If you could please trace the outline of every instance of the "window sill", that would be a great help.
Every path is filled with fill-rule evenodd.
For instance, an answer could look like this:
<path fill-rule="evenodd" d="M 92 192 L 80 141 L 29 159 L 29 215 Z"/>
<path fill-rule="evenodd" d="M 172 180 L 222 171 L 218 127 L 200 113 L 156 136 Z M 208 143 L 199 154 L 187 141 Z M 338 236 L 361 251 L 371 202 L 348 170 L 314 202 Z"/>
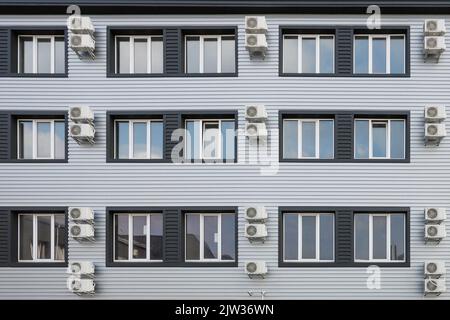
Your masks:
<path fill-rule="evenodd" d="M 337 163 L 410 163 L 410 159 L 355 159 L 286 159 L 280 158 L 279 161 L 281 163 L 303 163 L 301 162 L 309 163 L 313 162 L 332 163 L 332 162 Z"/>
<path fill-rule="evenodd" d="M 406 268 L 411 266 L 409 262 L 365 262 L 343 262 L 345 263 L 339 262 L 287 262 L 279 261 L 278 267 L 283 268 L 322 268 L 326 267 L 335 268 L 366 268 L 370 266 L 374 266 L 391 268 Z"/>
<path fill-rule="evenodd" d="M 107 158 L 106 161 L 108 163 L 171 163 L 171 161 L 166 159 L 117 159 Z"/>
<path fill-rule="evenodd" d="M 68 78 L 68 73 L 58 74 L 48 74 L 44 73 L 40 74 L 24 74 L 14 73 L 10 73 L 6 75 L 3 75 L 8 77 L 23 78 Z"/>
<path fill-rule="evenodd" d="M 238 265 L 237 261 L 235 262 L 110 262 L 105 263 L 107 267 L 124 267 L 128 268 L 137 267 L 141 268 L 143 267 L 147 268 L 148 267 L 190 267 L 188 268 L 195 267 L 237 267 Z"/>
<path fill-rule="evenodd" d="M 68 163 L 68 159 L 9 159 L 11 160 L 1 161 L 0 162 L 13 163 Z"/>
<path fill-rule="evenodd" d="M 51 267 L 51 268 L 55 267 L 64 268 L 68 266 L 68 263 L 64 261 L 65 262 L 19 262 L 15 261 L 17 262 L 11 262 L 10 265 L 12 267 L 29 267 L 46 268 Z"/>
<path fill-rule="evenodd" d="M 178 75 L 178 76 L 185 77 L 238 77 L 238 73 L 237 72 L 235 73 L 183 73 Z"/>

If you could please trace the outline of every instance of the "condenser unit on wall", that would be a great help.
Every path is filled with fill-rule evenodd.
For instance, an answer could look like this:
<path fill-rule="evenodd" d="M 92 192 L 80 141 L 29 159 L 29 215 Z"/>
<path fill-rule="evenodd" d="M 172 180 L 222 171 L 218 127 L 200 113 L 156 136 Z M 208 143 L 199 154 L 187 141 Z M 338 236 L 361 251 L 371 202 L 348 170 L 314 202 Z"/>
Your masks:
<path fill-rule="evenodd" d="M 86 207 L 70 207 L 69 210 L 69 219 L 73 221 L 83 221 L 85 222 L 92 223 L 94 219 L 94 212 L 92 208 Z"/>
<path fill-rule="evenodd" d="M 267 237 L 267 232 L 266 225 L 264 224 L 246 224 L 245 227 L 245 236 L 251 241 L 257 241 L 264 242 L 266 237 Z"/>
<path fill-rule="evenodd" d="M 70 125 L 70 136 L 74 139 L 79 143 L 82 143 L 86 142 L 92 144 L 94 143 L 95 130 L 93 125 L 89 124 L 85 124 L 77 123 L 79 124 L 74 124 Z"/>
<path fill-rule="evenodd" d="M 247 137 L 258 138 L 266 139 L 268 134 L 267 131 L 265 123 L 247 123 L 246 126 L 246 135 Z"/>
<path fill-rule="evenodd" d="M 441 141 L 446 135 L 446 131 L 445 124 L 443 123 L 425 123 L 425 144 L 428 145 L 439 145 Z"/>
<path fill-rule="evenodd" d="M 445 261 L 426 261 L 424 264 L 424 273 L 425 277 L 438 278 L 445 275 L 446 273 Z"/>
<path fill-rule="evenodd" d="M 250 261 L 245 263 L 245 268 L 247 275 L 251 278 L 265 278 L 266 275 L 268 271 L 267 269 L 266 262 L 262 261 Z"/>
<path fill-rule="evenodd" d="M 72 261 L 71 263 L 70 261 L 67 271 L 67 273 L 75 276 L 84 277 L 84 276 L 89 277 L 93 277 L 95 273 L 95 267 L 94 263 L 87 261 Z"/>
<path fill-rule="evenodd" d="M 76 277 L 74 276 L 70 276 L 67 280 L 67 288 L 72 292 L 80 295 L 85 294 L 91 294 L 91 295 L 95 293 L 95 284 L 93 279 L 89 279 L 85 278 L 86 279 Z"/>
<path fill-rule="evenodd" d="M 77 15 L 73 15 L 67 18 L 67 26 L 70 31 L 74 33 L 88 33 L 92 35 L 94 34 L 95 30 L 94 26 L 90 18 L 91 17 Z"/>
<path fill-rule="evenodd" d="M 429 105 L 425 106 L 425 121 L 429 123 L 438 123 L 446 119 L 446 110 L 444 105 Z"/>
<path fill-rule="evenodd" d="M 428 242 L 434 243 L 438 243 L 443 239 L 446 237 L 446 231 L 445 224 L 439 224 L 441 225 L 433 224 L 426 224 L 425 227 L 425 240 L 428 244 Z"/>
<path fill-rule="evenodd" d="M 245 41 L 246 45 L 245 46 L 248 51 L 253 54 L 260 54 L 265 55 L 266 52 L 268 47 L 265 34 L 246 34 L 245 37 Z"/>
<path fill-rule="evenodd" d="M 248 121 L 263 121 L 267 120 L 267 113 L 264 105 L 248 105 L 245 107 L 246 111 L 245 116 Z"/>
<path fill-rule="evenodd" d="M 440 223 L 446 219 L 446 209 L 444 208 L 428 207 L 430 208 L 425 208 L 425 220 L 429 223 Z"/>
<path fill-rule="evenodd" d="M 249 221 L 256 222 L 254 221 L 264 222 L 267 218 L 267 212 L 265 208 L 266 207 L 258 206 L 256 207 L 248 207 L 244 208 L 245 212 L 245 218 Z"/>
<path fill-rule="evenodd" d="M 269 30 L 268 29 L 266 21 L 265 16 L 246 16 L 245 19 L 245 27 L 246 33 L 265 33 Z"/>
<path fill-rule="evenodd" d="M 80 123 L 88 123 L 93 124 L 94 120 L 94 115 L 89 106 L 85 106 L 79 105 L 81 106 L 71 106 L 69 112 L 70 118 L 73 122 Z"/>
<path fill-rule="evenodd" d="M 424 37 L 424 50 L 426 54 L 437 55 L 435 54 L 440 54 L 446 50 L 445 37 L 441 36 L 428 36 Z"/>
<path fill-rule="evenodd" d="M 446 32 L 445 20 L 443 19 L 426 19 L 424 23 L 424 34 L 427 36 L 443 36 Z"/>
<path fill-rule="evenodd" d="M 75 240 L 81 241 L 84 240 L 88 240 L 93 241 L 94 239 L 94 226 L 90 224 L 75 224 L 71 223 L 70 225 L 69 223 L 69 235 Z"/>
<path fill-rule="evenodd" d="M 79 34 L 71 33 L 69 38 L 70 48 L 82 59 L 86 57 L 91 58 L 89 59 L 94 59 L 95 57 L 94 50 L 95 52 L 95 41 L 91 34 Z"/>
<path fill-rule="evenodd" d="M 424 280 L 424 292 L 425 296 L 430 295 L 436 295 L 438 296 L 443 293 L 446 292 L 446 288 L 445 279 L 434 279 L 430 278 Z"/>

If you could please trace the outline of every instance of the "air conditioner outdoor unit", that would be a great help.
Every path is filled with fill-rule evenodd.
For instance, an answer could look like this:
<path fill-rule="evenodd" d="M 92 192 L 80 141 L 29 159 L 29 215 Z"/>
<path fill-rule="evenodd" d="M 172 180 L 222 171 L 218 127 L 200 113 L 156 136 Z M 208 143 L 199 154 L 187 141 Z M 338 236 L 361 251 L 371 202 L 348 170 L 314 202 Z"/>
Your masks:
<path fill-rule="evenodd" d="M 439 225 L 435 224 L 426 224 L 425 227 L 425 239 L 429 241 L 439 241 L 446 237 L 446 229 L 444 224 Z"/>
<path fill-rule="evenodd" d="M 69 233 L 72 238 L 76 240 L 85 240 L 83 239 L 89 240 L 93 240 L 94 236 L 94 226 L 90 224 L 71 224 L 73 223 L 69 224 Z"/>
<path fill-rule="evenodd" d="M 260 241 L 264 241 L 267 236 L 267 232 L 266 225 L 264 224 L 246 224 L 245 227 L 245 236 L 251 241 L 255 240 Z"/>
<path fill-rule="evenodd" d="M 267 46 L 266 35 L 264 34 L 246 34 L 245 37 L 246 49 L 253 53 L 260 53 L 264 54 L 267 50 L 268 44 Z"/>
<path fill-rule="evenodd" d="M 74 51 L 79 52 L 77 51 L 84 52 L 88 52 L 92 53 L 95 49 L 95 41 L 92 36 L 93 35 L 87 34 L 71 34 L 70 37 L 70 46 Z"/>
<path fill-rule="evenodd" d="M 446 218 L 446 209 L 444 208 L 428 207 L 430 208 L 425 208 L 425 220 L 428 222 L 432 222 L 439 223 L 445 220 Z"/>
<path fill-rule="evenodd" d="M 265 121 L 267 118 L 267 113 L 265 109 L 264 105 L 248 105 L 244 108 L 246 108 L 246 113 L 245 115 L 247 120 L 256 121 Z"/>
<path fill-rule="evenodd" d="M 74 106 L 70 107 L 70 111 L 69 112 L 71 120 L 75 122 L 87 123 L 91 123 L 92 124 L 94 120 L 94 115 L 89 106 L 83 106 L 79 105 L 81 106 Z"/>
<path fill-rule="evenodd" d="M 72 292 L 78 294 L 94 294 L 95 292 L 95 284 L 93 279 L 89 279 L 79 278 L 74 276 L 70 276 L 67 280 L 67 288 Z"/>
<path fill-rule="evenodd" d="M 429 105 L 425 106 L 425 118 L 426 122 L 431 123 L 441 122 L 442 121 L 446 119 L 446 110 L 444 105 Z"/>
<path fill-rule="evenodd" d="M 446 32 L 445 20 L 443 19 L 426 19 L 424 23 L 424 34 L 427 36 L 443 36 Z"/>
<path fill-rule="evenodd" d="M 76 276 L 85 276 L 92 277 L 95 273 L 95 267 L 94 263 L 86 261 L 74 261 L 69 263 L 69 265 L 67 269 L 67 273 Z"/>
<path fill-rule="evenodd" d="M 267 270 L 266 262 L 262 261 L 250 261 L 245 263 L 245 269 L 247 273 L 247 274 L 250 278 L 259 277 L 264 278 L 268 271 Z"/>
<path fill-rule="evenodd" d="M 245 20 L 246 33 L 266 33 L 268 29 L 266 21 L 265 16 L 247 16 L 246 15 Z"/>
<path fill-rule="evenodd" d="M 86 207 L 70 207 L 69 210 L 69 219 L 73 221 L 93 221 L 94 219 L 94 212 L 92 208 Z"/>
<path fill-rule="evenodd" d="M 70 31 L 74 33 L 88 33 L 93 35 L 95 31 L 95 29 L 90 18 L 85 16 L 75 15 L 73 15 L 67 18 L 67 26 Z"/>
<path fill-rule="evenodd" d="M 425 295 L 439 295 L 442 293 L 446 292 L 446 288 L 445 279 L 425 279 L 424 282 L 424 291 Z"/>
<path fill-rule="evenodd" d="M 425 277 L 439 278 L 440 277 L 445 275 L 446 273 L 445 262 L 443 261 L 426 261 L 424 264 L 424 273 Z"/>
<path fill-rule="evenodd" d="M 446 135 L 446 131 L 445 124 L 443 123 L 434 123 L 430 124 L 426 123 L 425 126 L 425 140 L 428 141 L 438 142 L 443 139 Z"/>
<path fill-rule="evenodd" d="M 247 123 L 246 126 L 246 136 L 256 138 L 266 138 L 268 134 L 265 123 Z"/>
<path fill-rule="evenodd" d="M 445 42 L 445 37 L 441 36 L 425 36 L 424 39 L 424 50 L 426 54 L 439 54 L 445 51 L 446 47 Z"/>
<path fill-rule="evenodd" d="M 95 127 L 90 124 L 71 124 L 70 127 L 70 133 L 71 137 L 75 139 L 76 141 L 80 143 L 81 142 L 86 141 L 90 143 L 94 143 L 95 129 L 93 128 Z"/>
<path fill-rule="evenodd" d="M 246 207 L 245 210 L 245 218 L 249 221 L 265 221 L 267 218 L 267 212 L 265 208 L 265 207 L 260 206 L 258 207 Z"/>

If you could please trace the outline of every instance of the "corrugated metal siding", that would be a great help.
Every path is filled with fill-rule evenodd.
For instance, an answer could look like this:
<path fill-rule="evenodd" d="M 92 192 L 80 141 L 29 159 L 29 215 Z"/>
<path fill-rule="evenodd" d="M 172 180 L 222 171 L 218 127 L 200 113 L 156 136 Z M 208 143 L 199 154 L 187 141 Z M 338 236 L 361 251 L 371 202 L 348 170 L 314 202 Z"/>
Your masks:
<path fill-rule="evenodd" d="M 96 118 L 96 145 L 80 146 L 69 140 L 69 164 L 30 164 L 0 163 L 0 203 L 5 206 L 92 206 L 96 212 L 96 243 L 80 243 L 69 240 L 69 258 L 95 261 L 97 268 L 97 298 L 110 299 L 215 298 L 250 299 L 247 290 L 264 289 L 269 299 L 300 298 L 420 299 L 423 295 L 422 261 L 433 258 L 445 260 L 450 267 L 450 242 L 448 237 L 439 246 L 426 246 L 423 241 L 423 208 L 427 206 L 442 206 L 450 210 L 450 138 L 445 139 L 437 149 L 423 146 L 423 106 L 428 103 L 448 103 L 450 99 L 450 59 L 448 51 L 443 55 L 439 64 L 424 63 L 422 57 L 422 32 L 424 16 L 383 16 L 383 23 L 390 25 L 411 25 L 411 78 L 279 78 L 278 73 L 278 25 L 364 24 L 366 16 L 267 15 L 269 52 L 265 60 L 250 60 L 244 45 L 244 15 L 178 16 L 91 16 L 96 27 L 97 57 L 96 61 L 80 61 L 71 51 L 69 58 L 69 77 L 65 79 L 0 78 L 0 109 L 61 110 L 74 103 L 85 103 L 93 108 Z M 261 166 L 244 163 L 252 151 L 245 143 L 245 137 L 239 136 L 239 164 L 194 164 L 106 163 L 106 110 L 159 110 L 202 109 L 239 110 L 239 129 L 244 129 L 244 105 L 248 103 L 265 103 L 270 118 L 268 125 L 271 135 L 269 142 L 272 162 Z M 381 290 L 369 290 L 366 286 L 366 268 L 278 268 L 278 206 L 404 206 L 411 207 L 411 268 L 381 268 Z M 110 206 L 239 206 L 239 268 L 105 268 L 105 207 Z M 278 163 L 278 110 L 297 110 L 362 109 L 411 111 L 411 163 Z M 106 25 L 227 25 L 239 27 L 239 78 L 191 78 L 179 77 L 138 79 L 106 78 Z M 81 299 L 65 289 L 66 270 L 51 268 L 0 268 L 0 298 L 64 298 Z M 267 205 L 269 216 L 267 224 L 269 236 L 264 245 L 250 244 L 244 236 L 243 205 Z M 0 26 L 16 25 L 65 24 L 65 16 L 0 16 Z M 270 274 L 263 280 L 249 280 L 243 269 L 244 262 L 251 259 L 267 260 Z M 439 298 L 450 298 L 449 292 Z"/>

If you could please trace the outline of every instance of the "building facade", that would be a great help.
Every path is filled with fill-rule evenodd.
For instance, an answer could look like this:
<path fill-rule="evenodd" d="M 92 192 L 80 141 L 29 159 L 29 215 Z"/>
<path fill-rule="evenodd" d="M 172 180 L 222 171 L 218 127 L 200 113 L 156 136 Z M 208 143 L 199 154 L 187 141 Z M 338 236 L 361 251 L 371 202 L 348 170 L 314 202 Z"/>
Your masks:
<path fill-rule="evenodd" d="M 450 6 L 442 1 L 381 1 L 381 29 L 367 28 L 367 1 L 356 1 L 350 6 L 317 0 L 313 6 L 307 1 L 189 1 L 171 1 L 164 5 L 148 0 L 129 6 L 117 1 L 94 1 L 87 6 L 80 1 L 81 14 L 93 23 L 95 43 L 95 57 L 78 56 L 70 41 L 75 31 L 68 29 L 65 1 L 23 1 L 18 5 L 0 0 L 0 299 L 260 299 L 263 293 L 267 299 L 449 299 L 449 293 L 425 297 L 424 264 L 428 261 L 450 263 L 450 243 L 445 234 L 445 219 L 436 224 L 437 236 L 426 242 L 426 208 L 436 208 L 439 214 L 450 209 L 450 140 L 427 138 L 426 106 L 435 106 L 441 113 L 450 100 L 450 59 L 446 51 L 424 55 L 424 24 L 427 19 L 449 23 Z M 76 295 L 67 288 L 67 266 L 77 260 L 95 264 L 95 295 Z M 92 225 L 69 220 L 69 208 L 90 208 L 94 213 L 94 236 L 78 241 L 70 229 L 77 224 L 87 235 Z M 95 120 L 77 127 L 81 130 L 95 130 L 94 142 L 75 138 L 76 115 L 68 112 L 73 106 L 87 106 Z M 247 276 L 247 262 L 265 262 L 268 271 L 264 278 Z M 253 224 L 245 218 L 248 207 L 267 212 L 266 221 Z M 263 241 L 249 241 L 249 222 L 258 232 L 268 232 Z M 267 31 L 248 28 L 247 16 L 261 17 L 255 22 L 267 25 Z M 260 118 L 249 116 L 249 106 L 255 106 Z M 257 34 L 257 47 L 248 44 L 248 37 Z M 433 127 L 440 132 L 446 121 L 441 122 Z M 445 273 L 437 283 L 445 285 Z"/>

